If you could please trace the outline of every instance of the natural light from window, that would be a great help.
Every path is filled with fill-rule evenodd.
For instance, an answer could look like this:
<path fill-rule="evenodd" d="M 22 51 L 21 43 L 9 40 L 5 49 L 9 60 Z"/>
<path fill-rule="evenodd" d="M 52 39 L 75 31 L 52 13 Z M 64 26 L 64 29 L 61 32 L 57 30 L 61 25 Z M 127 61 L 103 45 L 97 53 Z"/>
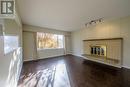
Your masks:
<path fill-rule="evenodd" d="M 64 36 L 62 35 L 53 34 L 49 33 L 42 33 L 38 32 L 37 35 L 37 48 L 40 49 L 47 49 L 60 48 L 64 48 Z"/>

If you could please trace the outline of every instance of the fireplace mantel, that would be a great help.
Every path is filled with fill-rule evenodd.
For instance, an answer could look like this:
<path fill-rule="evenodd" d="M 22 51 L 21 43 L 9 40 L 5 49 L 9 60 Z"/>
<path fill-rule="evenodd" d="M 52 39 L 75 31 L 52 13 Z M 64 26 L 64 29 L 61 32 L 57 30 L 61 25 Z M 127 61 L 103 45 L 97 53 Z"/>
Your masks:
<path fill-rule="evenodd" d="M 120 37 L 118 38 L 108 38 L 96 39 L 92 39 L 82 40 L 85 41 L 95 41 L 108 40 L 122 40 L 124 39 Z"/>

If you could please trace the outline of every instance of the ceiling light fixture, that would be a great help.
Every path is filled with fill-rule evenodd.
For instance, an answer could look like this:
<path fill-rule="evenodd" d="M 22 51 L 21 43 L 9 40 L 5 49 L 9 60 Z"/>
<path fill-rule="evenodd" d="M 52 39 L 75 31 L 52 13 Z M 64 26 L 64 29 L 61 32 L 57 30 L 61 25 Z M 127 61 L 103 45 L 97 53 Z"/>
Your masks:
<path fill-rule="evenodd" d="M 85 24 L 86 28 L 87 27 L 91 25 L 94 25 L 98 23 L 102 22 L 103 18 L 98 19 L 94 20 L 93 20 Z"/>

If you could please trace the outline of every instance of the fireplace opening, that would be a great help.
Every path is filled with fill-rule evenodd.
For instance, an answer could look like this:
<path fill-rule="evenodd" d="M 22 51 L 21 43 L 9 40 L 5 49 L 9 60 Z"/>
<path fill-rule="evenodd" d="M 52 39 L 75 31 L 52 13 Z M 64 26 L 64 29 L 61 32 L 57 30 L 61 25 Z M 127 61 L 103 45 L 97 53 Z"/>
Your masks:
<path fill-rule="evenodd" d="M 90 54 L 96 56 L 101 56 L 106 57 L 107 56 L 107 52 L 105 51 L 107 51 L 107 47 L 104 45 L 92 45 L 94 46 L 90 46 L 90 50 L 91 48 L 90 53 Z"/>

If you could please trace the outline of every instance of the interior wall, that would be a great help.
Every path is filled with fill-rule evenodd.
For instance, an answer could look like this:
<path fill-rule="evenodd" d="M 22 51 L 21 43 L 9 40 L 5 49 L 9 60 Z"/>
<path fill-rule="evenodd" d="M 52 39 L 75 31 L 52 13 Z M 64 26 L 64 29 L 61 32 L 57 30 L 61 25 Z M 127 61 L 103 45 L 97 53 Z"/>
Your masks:
<path fill-rule="evenodd" d="M 53 57 L 64 55 L 66 55 L 64 53 L 64 49 L 44 49 L 46 50 L 42 49 L 44 50 L 38 50 L 37 55 L 38 53 L 38 58 L 36 59 L 41 59 Z"/>
<path fill-rule="evenodd" d="M 2 23 L 1 25 L 0 23 L 0 36 L 3 35 Z"/>
<path fill-rule="evenodd" d="M 71 43 L 71 34 L 69 35 L 65 35 L 65 46 L 66 50 L 65 48 L 65 54 L 71 54 L 72 52 L 72 50 L 71 46 L 72 48 Z"/>
<path fill-rule="evenodd" d="M 18 36 L 19 40 L 19 46 L 22 47 L 22 27 L 17 24 L 15 20 L 11 19 L 5 19 L 4 22 L 4 30 L 3 30 L 5 35 L 8 35 L 6 36 L 10 35 L 13 36 L 11 35 L 15 36 Z"/>
<path fill-rule="evenodd" d="M 55 30 L 53 29 L 43 28 L 35 26 L 27 25 L 23 25 L 23 40 L 24 44 L 23 42 L 24 52 L 24 61 L 36 60 L 37 59 L 41 59 L 57 56 L 64 55 L 65 53 L 69 53 L 70 51 L 70 47 L 71 43 L 69 39 L 70 39 L 71 35 L 70 35 L 71 33 L 70 32 Z M 65 49 L 47 49 L 35 51 L 37 50 L 36 43 L 35 44 L 36 40 L 36 32 L 43 32 L 47 33 L 60 34 L 65 36 L 65 42 L 66 44 Z M 35 32 L 35 36 L 34 34 Z"/>
<path fill-rule="evenodd" d="M 0 61 L 1 59 L 0 64 L 0 85 L 3 87 L 17 87 L 17 84 L 21 70 L 22 66 L 22 47 L 21 49 L 22 43 L 22 27 L 19 27 L 15 20 L 11 19 L 4 19 L 3 22 L 3 27 L 2 25 L 3 32 L 1 33 L 4 33 L 4 36 L 9 35 L 14 35 L 19 37 L 19 48 L 15 49 L 12 51 L 6 54 L 4 54 L 4 39 L 3 35 L 1 36 L 0 37 Z"/>
<path fill-rule="evenodd" d="M 23 31 L 27 31 L 30 32 L 28 31 L 33 32 L 43 32 L 56 34 L 69 35 L 70 35 L 70 32 L 64 31 L 53 29 L 48 28 L 44 28 L 36 26 L 28 25 L 24 24 L 23 27 Z"/>
<path fill-rule="evenodd" d="M 33 32 L 23 32 L 23 53 L 24 61 L 28 61 L 31 60 L 36 59 L 36 55 L 38 54 L 36 54 L 35 43 L 35 33 Z"/>
<path fill-rule="evenodd" d="M 72 51 L 74 55 L 82 56 L 80 55 L 83 54 L 83 42 L 82 40 L 90 39 L 94 39 L 109 38 L 113 38 L 122 37 L 123 39 L 123 66 L 129 68 L 130 68 L 130 57 L 129 59 L 130 55 L 129 51 L 130 37 L 130 16 L 126 17 L 117 19 L 109 20 L 104 20 L 103 22 L 96 25 L 91 26 L 77 31 L 72 32 Z"/>

